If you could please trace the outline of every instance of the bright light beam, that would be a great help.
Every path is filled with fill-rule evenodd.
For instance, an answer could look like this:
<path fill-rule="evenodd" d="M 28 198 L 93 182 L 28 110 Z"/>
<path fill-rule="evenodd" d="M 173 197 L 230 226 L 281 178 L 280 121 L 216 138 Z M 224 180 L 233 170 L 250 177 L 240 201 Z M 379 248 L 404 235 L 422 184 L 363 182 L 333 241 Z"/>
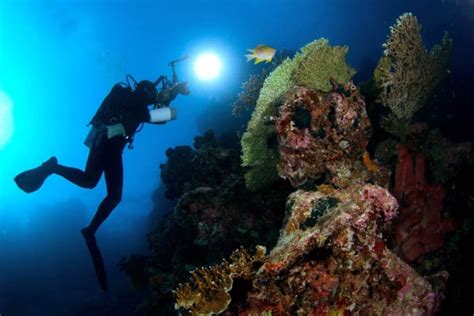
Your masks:
<path fill-rule="evenodd" d="M 221 68 L 221 63 L 220 59 L 216 54 L 212 53 L 205 53 L 198 56 L 194 64 L 194 70 L 197 76 L 202 80 L 211 80 L 215 78 L 220 74 Z"/>
<path fill-rule="evenodd" d="M 11 137 L 13 133 L 13 120 L 12 109 L 13 105 L 11 100 L 7 94 L 0 90 L 0 150 L 7 144 Z"/>

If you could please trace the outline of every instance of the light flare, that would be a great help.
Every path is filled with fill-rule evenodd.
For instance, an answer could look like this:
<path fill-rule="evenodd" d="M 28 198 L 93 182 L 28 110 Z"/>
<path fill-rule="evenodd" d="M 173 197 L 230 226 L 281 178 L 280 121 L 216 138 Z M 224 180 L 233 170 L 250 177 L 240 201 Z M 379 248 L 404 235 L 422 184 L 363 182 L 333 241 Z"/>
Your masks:
<path fill-rule="evenodd" d="M 0 89 L 0 150 L 8 143 L 11 138 L 13 134 L 13 113 L 12 115 L 13 104 L 9 96 L 4 92 Z"/>
<path fill-rule="evenodd" d="M 194 70 L 196 74 L 200 79 L 205 80 L 211 80 L 216 78 L 220 74 L 222 65 L 220 58 L 216 54 L 212 53 L 204 53 L 196 58 L 194 65 Z"/>

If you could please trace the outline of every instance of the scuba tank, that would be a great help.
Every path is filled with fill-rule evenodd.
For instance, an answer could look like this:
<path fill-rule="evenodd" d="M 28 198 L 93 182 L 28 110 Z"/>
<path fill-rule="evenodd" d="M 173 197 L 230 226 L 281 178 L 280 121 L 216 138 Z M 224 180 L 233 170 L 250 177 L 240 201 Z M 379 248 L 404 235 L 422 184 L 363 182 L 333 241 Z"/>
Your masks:
<path fill-rule="evenodd" d="M 123 127 L 119 127 L 126 102 L 132 92 L 131 86 L 123 83 L 116 83 L 102 102 L 99 108 L 87 126 L 92 125 L 90 130 L 84 142 L 87 147 L 91 149 L 99 146 L 107 139 L 120 134 L 125 134 Z M 112 135 L 109 126 L 116 126 L 115 130 Z"/>

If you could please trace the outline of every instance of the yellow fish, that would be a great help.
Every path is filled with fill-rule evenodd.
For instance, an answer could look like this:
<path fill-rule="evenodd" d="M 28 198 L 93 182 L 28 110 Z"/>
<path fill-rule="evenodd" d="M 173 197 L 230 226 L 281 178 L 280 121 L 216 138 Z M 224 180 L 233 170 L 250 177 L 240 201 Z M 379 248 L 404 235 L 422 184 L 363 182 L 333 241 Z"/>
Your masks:
<path fill-rule="evenodd" d="M 257 64 L 263 61 L 267 62 L 265 63 L 271 62 L 276 52 L 277 51 L 273 48 L 269 46 L 265 45 L 259 45 L 252 49 L 246 49 L 251 53 L 245 55 L 248 61 L 255 59 L 255 64 Z"/>

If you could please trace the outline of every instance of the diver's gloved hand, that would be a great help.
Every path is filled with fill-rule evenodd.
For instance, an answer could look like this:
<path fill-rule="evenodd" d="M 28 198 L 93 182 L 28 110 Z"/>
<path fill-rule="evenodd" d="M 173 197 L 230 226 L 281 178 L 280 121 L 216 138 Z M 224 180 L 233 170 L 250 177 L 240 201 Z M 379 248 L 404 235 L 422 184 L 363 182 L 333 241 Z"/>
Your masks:
<path fill-rule="evenodd" d="M 177 116 L 177 113 L 176 108 L 172 107 L 166 107 L 164 108 L 160 108 L 152 110 L 149 112 L 150 116 L 150 123 L 158 123 L 156 124 L 164 123 L 171 120 L 175 120 Z"/>

